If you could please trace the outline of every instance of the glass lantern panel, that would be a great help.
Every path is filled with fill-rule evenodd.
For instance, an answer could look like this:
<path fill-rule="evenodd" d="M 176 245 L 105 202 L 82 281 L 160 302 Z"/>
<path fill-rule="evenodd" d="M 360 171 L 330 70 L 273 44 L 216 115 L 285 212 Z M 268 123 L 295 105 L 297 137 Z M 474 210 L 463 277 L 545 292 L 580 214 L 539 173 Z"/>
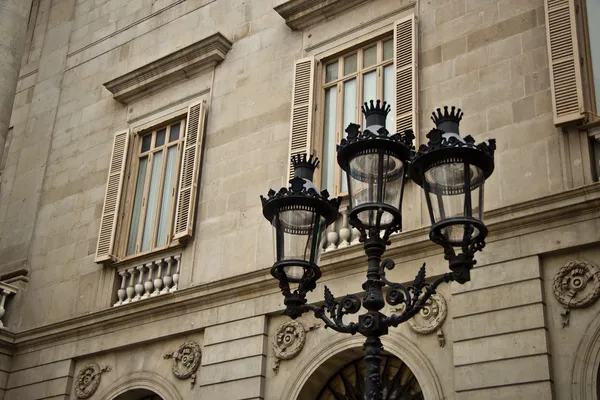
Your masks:
<path fill-rule="evenodd" d="M 404 166 L 401 160 L 391 155 L 382 153 L 372 153 L 360 155 L 350 160 L 349 167 L 350 174 L 349 181 L 351 203 L 352 209 L 362 205 L 373 204 L 372 208 L 359 213 L 358 217 L 365 226 L 375 226 L 377 216 L 378 204 L 385 204 L 399 211 L 403 185 Z M 390 213 L 384 212 L 380 222 L 383 227 L 392 222 L 393 217 Z M 381 167 L 382 173 L 378 175 Z"/>
<path fill-rule="evenodd" d="M 281 212 L 274 219 L 272 225 L 274 229 L 275 241 L 274 239 L 276 261 L 295 260 L 316 263 L 320 256 L 322 234 L 326 228 L 325 219 L 312 211 L 302 210 L 287 210 Z M 304 272 L 302 267 L 291 266 L 285 269 L 289 279 L 299 279 L 298 276 L 302 277 Z"/>
<path fill-rule="evenodd" d="M 480 202 L 483 194 L 482 189 L 484 177 L 480 168 L 470 165 L 465 174 L 465 163 L 455 162 L 450 162 L 433 167 L 425 172 L 426 191 L 431 204 L 433 217 L 432 224 L 452 218 L 473 218 L 480 219 L 482 212 Z M 451 243 L 461 243 L 479 234 L 477 229 L 468 224 L 457 223 L 445 227 L 441 232 Z M 465 195 L 466 182 L 470 182 L 469 193 Z"/>

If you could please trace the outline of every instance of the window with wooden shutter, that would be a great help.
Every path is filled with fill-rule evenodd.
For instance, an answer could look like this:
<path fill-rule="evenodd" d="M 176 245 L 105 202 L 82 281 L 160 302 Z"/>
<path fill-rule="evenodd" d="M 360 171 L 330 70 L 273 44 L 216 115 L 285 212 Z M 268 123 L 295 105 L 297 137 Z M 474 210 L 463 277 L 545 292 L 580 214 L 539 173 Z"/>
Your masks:
<path fill-rule="evenodd" d="M 183 240 L 192 236 L 200 167 L 201 163 L 201 152 L 204 133 L 205 116 L 206 108 L 205 101 L 202 101 L 189 106 L 184 142 L 183 157 L 181 168 L 179 189 L 177 198 L 173 239 Z"/>
<path fill-rule="evenodd" d="M 560 125 L 583 119 L 583 102 L 581 68 L 580 64 L 576 26 L 575 9 L 574 0 L 545 0 L 547 38 L 551 79 L 552 99 L 554 114 L 554 124 Z"/>
<path fill-rule="evenodd" d="M 313 105 L 314 58 L 312 57 L 297 60 L 294 65 L 293 76 L 290 140 L 288 163 L 292 156 L 303 153 L 311 154 L 311 137 Z M 288 179 L 293 178 L 293 168 L 290 161 Z"/>
<path fill-rule="evenodd" d="M 95 262 L 101 262 L 110 261 L 113 257 L 113 252 L 118 213 L 123 182 L 129 135 L 129 131 L 123 131 L 115 134 L 110 161 L 108 177 L 104 203 L 101 218 Z"/>
<path fill-rule="evenodd" d="M 418 50 L 417 46 L 418 40 L 416 15 L 412 14 L 398 21 L 394 25 L 394 54 L 396 98 L 395 105 L 395 131 L 400 132 L 407 129 L 411 129 L 418 133 L 418 71 Z"/>
<path fill-rule="evenodd" d="M 346 134 L 345 129 L 351 121 L 364 127 L 365 122 L 361 110 L 361 105 L 371 100 L 382 100 L 388 103 L 392 110 L 388 115 L 386 124 L 389 131 L 394 132 L 410 129 L 418 131 L 417 95 L 418 91 L 417 38 L 417 27 L 415 15 L 411 14 L 395 22 L 389 31 L 361 43 L 354 43 L 345 50 L 321 60 L 320 76 L 317 81 L 321 90 L 319 108 L 322 123 L 318 130 L 322 136 L 320 189 L 326 189 L 335 196 L 347 194 L 346 176 L 336 163 L 336 146 Z"/>

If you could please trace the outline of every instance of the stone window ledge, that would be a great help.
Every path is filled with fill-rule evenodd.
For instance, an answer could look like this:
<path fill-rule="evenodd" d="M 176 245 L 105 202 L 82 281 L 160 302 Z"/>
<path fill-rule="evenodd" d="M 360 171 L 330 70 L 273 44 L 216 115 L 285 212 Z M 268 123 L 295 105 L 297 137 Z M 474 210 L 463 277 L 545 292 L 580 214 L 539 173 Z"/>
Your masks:
<path fill-rule="evenodd" d="M 301 30 L 309 26 L 334 16 L 346 10 L 362 3 L 365 3 L 369 0 L 288 0 L 273 8 L 281 17 L 285 19 L 287 25 L 294 30 Z"/>
<path fill-rule="evenodd" d="M 216 33 L 177 51 L 103 84 L 113 94 L 113 98 L 121 103 L 127 104 L 140 97 L 156 91 L 200 72 L 214 67 L 224 59 L 233 43 L 220 33 Z"/>

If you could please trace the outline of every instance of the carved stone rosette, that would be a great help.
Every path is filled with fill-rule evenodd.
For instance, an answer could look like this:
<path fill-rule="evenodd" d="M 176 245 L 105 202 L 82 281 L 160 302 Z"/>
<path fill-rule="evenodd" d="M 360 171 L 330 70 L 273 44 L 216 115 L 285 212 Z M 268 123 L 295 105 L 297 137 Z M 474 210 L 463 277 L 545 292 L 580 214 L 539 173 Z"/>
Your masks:
<path fill-rule="evenodd" d="M 288 360 L 294 358 L 302 349 L 306 341 L 306 332 L 321 327 L 318 323 L 311 326 L 307 329 L 299 322 L 295 320 L 290 320 L 279 325 L 272 340 L 272 347 L 274 351 L 275 359 L 273 369 L 277 374 L 279 367 L 279 362 L 282 360 Z"/>
<path fill-rule="evenodd" d="M 179 379 L 183 380 L 191 378 L 191 385 L 194 386 L 196 379 L 196 373 L 199 367 L 201 359 L 201 350 L 199 345 L 195 342 L 186 342 L 180 346 L 178 350 L 174 352 L 168 353 L 163 357 L 166 359 L 173 359 L 172 370 L 173 374 Z"/>
<path fill-rule="evenodd" d="M 420 311 L 408 320 L 408 324 L 414 332 L 425 335 L 436 332 L 440 346 L 441 347 L 445 347 L 445 337 L 441 328 L 447 316 L 447 303 L 442 295 L 436 293 L 430 297 Z M 390 312 L 401 312 L 405 309 L 405 304 L 401 304 L 397 306 L 390 307 Z"/>
<path fill-rule="evenodd" d="M 112 369 L 107 366 L 101 368 L 98 364 L 89 364 L 82 368 L 78 373 L 75 380 L 75 394 L 77 399 L 88 399 L 95 393 L 100 383 L 102 373 L 110 371 Z"/>
<path fill-rule="evenodd" d="M 560 314 L 564 317 L 563 324 L 563 328 L 569 324 L 569 317 L 570 309 L 581 308 L 587 307 L 597 301 L 600 296 L 600 269 L 594 264 L 590 262 L 581 260 L 576 260 L 568 263 L 557 271 L 553 284 L 553 289 L 555 296 L 560 303 L 565 307 L 565 311 Z"/>

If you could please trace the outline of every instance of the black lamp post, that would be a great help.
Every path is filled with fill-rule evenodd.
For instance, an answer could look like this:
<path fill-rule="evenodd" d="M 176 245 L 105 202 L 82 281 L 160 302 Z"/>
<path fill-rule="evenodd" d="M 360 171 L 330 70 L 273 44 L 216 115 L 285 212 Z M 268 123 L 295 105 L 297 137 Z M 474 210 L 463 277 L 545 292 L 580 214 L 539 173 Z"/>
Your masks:
<path fill-rule="evenodd" d="M 338 147 L 338 163 L 347 174 L 350 206 L 349 224 L 358 229 L 368 261 L 367 279 L 363 284 L 364 296 L 347 295 L 337 301 L 325 285 L 325 300 L 322 306 L 307 304 L 306 293 L 314 289 L 321 273 L 317 264 L 322 233 L 338 216 L 339 199 L 330 199 L 326 190 L 319 193 L 311 182 L 318 160 L 305 155 L 294 157 L 295 175 L 288 188 L 283 188 L 278 192 L 271 190 L 266 198 L 261 196 L 264 215 L 274 227 L 276 261 L 271 270 L 272 275 L 279 280 L 286 307 L 285 314 L 295 318 L 310 310 L 329 327 L 339 332 L 364 335 L 366 356 L 365 400 L 378 400 L 382 399 L 381 360 L 382 345 L 379 337 L 388 334 L 388 329 L 408 320 L 418 312 L 442 282 L 455 281 L 462 284 L 470 280 L 470 271 L 475 263 L 474 253 L 484 247 L 487 229 L 483 222 L 483 185 L 494 169 L 493 155 L 495 148 L 495 140 L 475 145 L 473 137 L 460 138 L 458 128 L 462 115 L 461 110 L 438 109 L 432 118 L 437 127 L 428 133 L 429 142 L 414 151 L 412 130 L 390 135 L 385 126 L 386 115 L 391 109 L 384 103 L 370 101 L 363 106 L 367 127 L 361 132 L 357 124 L 350 124 L 346 130 L 348 134 Z M 401 206 L 406 175 L 425 190 L 431 223 L 430 239 L 442 246 L 451 270 L 429 284 L 425 282 L 425 264 L 421 267 L 414 281 L 408 286 L 386 280 L 385 269 L 392 270 L 396 264 L 391 260 L 381 261 L 391 234 L 401 230 Z M 391 305 L 404 305 L 402 313 L 386 316 L 380 312 L 386 302 Z M 343 323 L 343 315 L 358 313 L 362 305 L 367 311 L 359 316 L 358 322 Z M 389 287 L 384 300 L 383 289 Z"/>

